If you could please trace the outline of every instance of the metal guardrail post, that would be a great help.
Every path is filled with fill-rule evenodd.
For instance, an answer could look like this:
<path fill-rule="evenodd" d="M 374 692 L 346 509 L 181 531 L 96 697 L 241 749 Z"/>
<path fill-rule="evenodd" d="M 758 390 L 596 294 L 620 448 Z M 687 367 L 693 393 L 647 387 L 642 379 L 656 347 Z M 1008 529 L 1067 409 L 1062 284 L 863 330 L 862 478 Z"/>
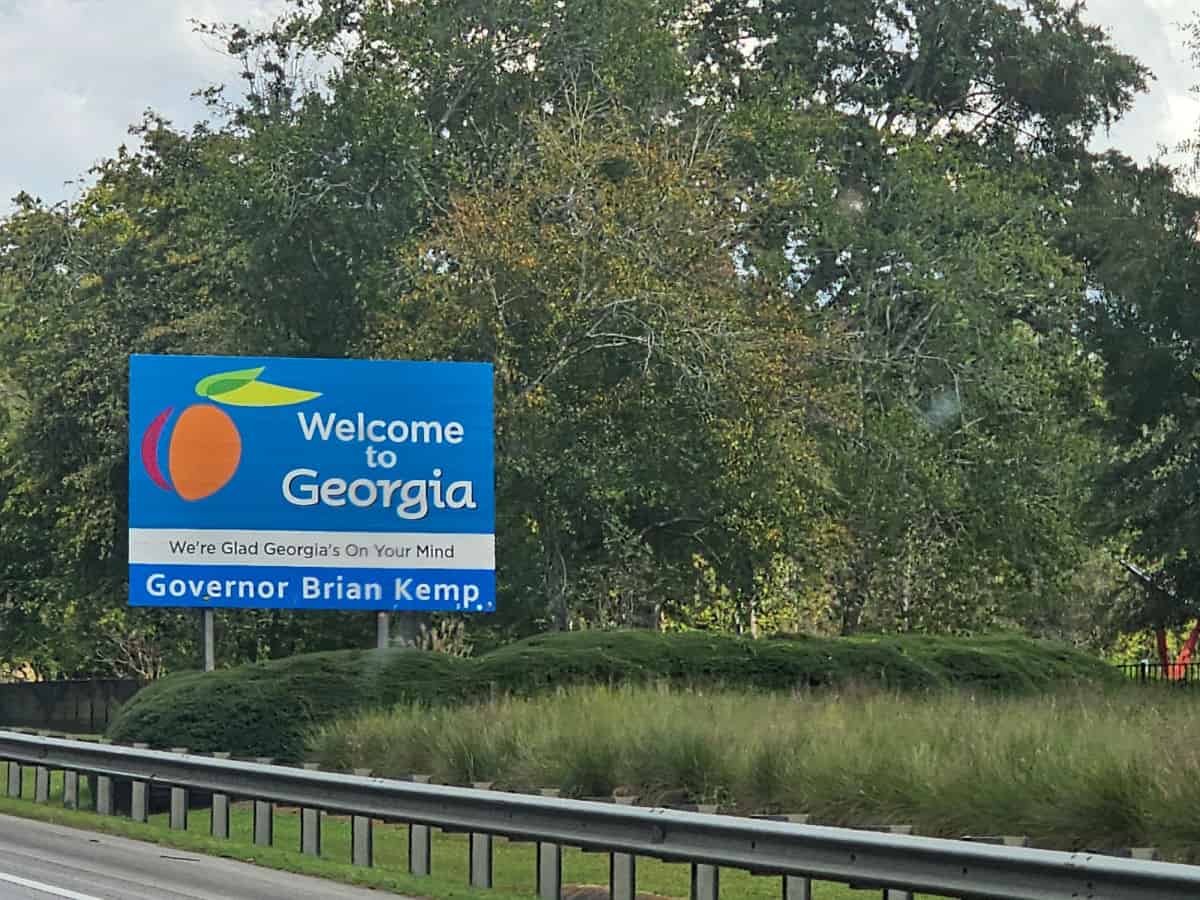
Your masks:
<path fill-rule="evenodd" d="M 474 888 L 489 889 L 493 887 L 493 835 L 486 833 L 471 832 L 469 836 L 469 885 Z M 477 790 L 491 790 L 494 782 L 474 782 L 473 787 Z"/>
<path fill-rule="evenodd" d="M 888 887 L 883 890 L 882 900 L 915 900 L 914 892 L 902 888 Z M 913 833 L 913 827 L 908 825 L 892 825 L 887 828 L 888 832 L 893 834 L 910 835 Z"/>
<path fill-rule="evenodd" d="M 373 866 L 373 819 L 369 816 L 352 815 L 351 820 L 351 865 L 369 867 Z M 357 776 L 367 777 L 371 775 L 371 769 L 355 769 L 353 773 Z"/>
<path fill-rule="evenodd" d="M 472 888 L 489 889 L 493 887 L 493 835 L 473 832 L 469 836 L 469 883 Z"/>
<path fill-rule="evenodd" d="M 626 853 L 611 853 L 610 858 L 610 900 L 636 900 L 636 856 Z"/>
<path fill-rule="evenodd" d="M 782 881 L 782 900 L 812 900 L 812 880 L 806 876 L 784 875 Z M 781 815 L 765 815 L 753 816 L 753 818 L 771 821 L 779 821 L 803 825 L 809 823 L 811 816 L 799 814 L 783 814 Z"/>
<path fill-rule="evenodd" d="M 274 804 L 269 800 L 254 799 L 253 804 L 252 829 L 253 843 L 258 846 L 273 846 L 273 832 Z"/>
<path fill-rule="evenodd" d="M 114 815 L 114 798 L 112 777 L 96 774 L 89 777 L 92 785 L 92 799 L 95 812 L 100 815 Z M 112 743 L 109 738 L 101 737 L 98 742 L 105 748 Z"/>
<path fill-rule="evenodd" d="M 538 842 L 536 846 L 537 869 L 536 876 L 536 892 L 541 900 L 560 900 L 562 893 L 562 845 Z M 559 797 L 561 792 L 556 789 L 543 789 L 540 795 L 548 797 Z"/>
<path fill-rule="evenodd" d="M 318 807 L 301 807 L 300 817 L 301 821 L 300 838 L 300 853 L 319 857 L 321 853 L 321 818 L 322 812 Z M 309 771 L 315 771 L 319 769 L 319 763 L 304 763 L 303 768 Z"/>
<path fill-rule="evenodd" d="M 143 823 L 148 822 L 148 782 L 134 779 L 131 785 L 131 817 L 133 821 Z M 145 743 L 134 743 L 133 748 L 138 749 L 148 749 L 149 745 Z"/>
<path fill-rule="evenodd" d="M 636 880 L 637 857 L 633 854 L 618 852 L 610 852 L 609 881 L 610 900 L 636 900 Z M 637 798 L 630 796 L 617 796 L 612 799 L 619 805 L 631 806 L 636 804 Z"/>
<path fill-rule="evenodd" d="M 537 846 L 537 896 L 543 900 L 560 900 L 562 893 L 562 846 L 557 844 L 550 844 L 539 842 Z"/>
<path fill-rule="evenodd" d="M 408 865 L 410 874 L 422 877 L 431 875 L 431 858 L 432 832 L 429 826 L 415 823 L 411 823 L 408 828 L 408 846 L 409 856 Z M 432 781 L 431 776 L 415 774 L 411 777 L 414 783 L 428 784 Z"/>
<path fill-rule="evenodd" d="M 274 803 L 269 800 L 254 798 L 253 803 L 253 823 L 252 827 L 253 843 L 260 846 L 272 846 L 274 833 Z M 267 757 L 257 757 L 254 762 L 265 765 L 269 765 L 273 762 L 273 758 Z"/>
<path fill-rule="evenodd" d="M 47 766 L 39 764 L 35 766 L 35 779 L 34 802 L 46 805 L 49 801 L 51 769 Z M 39 737 L 50 737 L 50 731 L 39 730 L 37 733 Z"/>
<path fill-rule="evenodd" d="M 80 776 L 78 771 L 69 769 L 64 771 L 63 805 L 66 809 L 79 809 L 79 784 Z"/>
<path fill-rule="evenodd" d="M 373 866 L 373 820 L 368 816 L 351 816 L 352 834 L 351 863 L 356 866 L 369 867 Z"/>
<path fill-rule="evenodd" d="M 39 765 L 35 767 L 35 786 L 34 799 L 36 803 L 45 804 L 49 802 L 50 788 L 50 777 L 51 771 L 47 766 Z"/>
<path fill-rule="evenodd" d="M 23 766 L 18 762 L 9 760 L 8 765 L 7 790 L 7 797 L 17 799 L 21 798 L 23 790 Z"/>
<path fill-rule="evenodd" d="M 188 826 L 189 798 L 187 787 L 172 786 L 170 790 L 170 804 L 169 827 L 174 830 L 181 830 L 186 831 Z M 190 750 L 185 747 L 172 748 L 172 752 L 186 755 Z"/>
<path fill-rule="evenodd" d="M 212 837 L 220 839 L 228 839 L 230 835 L 230 798 L 228 794 L 215 791 L 212 795 L 211 810 L 211 821 L 210 832 Z M 226 752 L 213 753 L 213 759 L 229 760 L 231 754 Z"/>
<path fill-rule="evenodd" d="M 718 900 L 719 896 L 720 869 L 716 866 L 694 862 L 691 867 L 691 885 L 690 896 L 691 900 Z"/>
<path fill-rule="evenodd" d="M 785 875 L 783 879 L 782 894 L 783 900 L 812 900 L 812 880 L 806 877 Z"/>
<path fill-rule="evenodd" d="M 717 866 L 704 863 L 693 863 L 691 867 L 691 900 L 718 900 L 719 890 L 720 872 Z M 718 807 L 714 805 L 697 805 L 695 811 L 711 815 L 717 813 Z"/>
<path fill-rule="evenodd" d="M 148 808 L 147 785 L 145 781 L 136 780 L 131 783 L 131 819 L 136 822 L 143 823 L 148 822 Z"/>
<path fill-rule="evenodd" d="M 98 775 L 96 779 L 95 810 L 98 814 L 112 816 L 115 808 L 113 784 L 112 777 L 105 775 Z"/>

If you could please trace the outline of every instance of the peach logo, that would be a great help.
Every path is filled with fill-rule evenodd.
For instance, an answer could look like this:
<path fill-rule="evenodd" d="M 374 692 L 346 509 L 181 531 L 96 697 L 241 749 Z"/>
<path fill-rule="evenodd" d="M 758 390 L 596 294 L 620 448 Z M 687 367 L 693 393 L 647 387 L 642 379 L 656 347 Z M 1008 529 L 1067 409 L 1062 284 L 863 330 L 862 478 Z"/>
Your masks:
<path fill-rule="evenodd" d="M 319 397 L 320 393 L 275 385 L 257 380 L 266 367 L 226 372 L 205 377 L 196 384 L 195 393 L 210 402 L 196 402 L 186 407 L 179 415 L 170 431 L 167 449 L 167 476 L 161 469 L 159 447 L 175 408 L 169 407 L 157 415 L 144 432 L 141 442 L 141 460 L 148 477 L 161 489 L 174 492 L 186 501 L 202 500 L 218 492 L 232 479 L 241 461 L 242 449 L 241 435 L 229 414 L 219 406 L 266 407 L 294 405 Z"/>

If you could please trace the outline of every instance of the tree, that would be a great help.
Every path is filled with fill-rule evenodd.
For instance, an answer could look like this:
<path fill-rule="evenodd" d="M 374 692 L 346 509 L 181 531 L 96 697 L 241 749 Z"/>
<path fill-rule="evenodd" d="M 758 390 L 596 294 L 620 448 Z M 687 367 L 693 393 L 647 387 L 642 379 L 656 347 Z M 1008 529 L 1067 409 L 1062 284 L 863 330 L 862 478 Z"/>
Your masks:
<path fill-rule="evenodd" d="M 0 227 L 0 297 L 4 297 L 4 372 L 24 409 L 7 436 L 0 475 L 5 487 L 0 580 L 15 586 L 16 602 L 5 609 L 5 636 L 51 675 L 93 671 L 150 675 L 194 659 L 195 623 L 175 611 L 137 612 L 126 608 L 127 356 L 130 352 L 246 352 L 250 347 L 275 346 L 276 324 L 246 302 L 258 263 L 248 251 L 258 236 L 231 229 L 220 205 L 195 201 L 210 188 L 211 171 L 229 151 L 231 136 L 199 132 L 192 140 L 151 119 L 145 126 L 147 149 L 134 156 L 123 152 L 101 168 L 99 182 L 75 207 L 46 209 L 28 198 L 16 215 Z M 243 615 L 241 627 L 225 627 L 224 649 L 233 660 L 308 646 L 334 646 L 367 629 L 364 621 L 329 627 L 277 613 Z"/>
<path fill-rule="evenodd" d="M 1103 363 L 1104 439 L 1109 449 L 1103 474 L 1096 482 L 1092 506 L 1100 529 L 1145 590 L 1120 610 L 1123 624 L 1130 632 L 1153 632 L 1161 662 L 1167 667 L 1169 632 L 1190 626 L 1200 612 L 1195 591 L 1200 525 L 1194 490 L 1200 467 L 1196 441 L 1200 392 L 1197 381 L 1200 322 L 1192 296 L 1200 274 L 1200 201 L 1188 185 L 1191 174 L 1154 161 L 1144 167 L 1115 152 L 1081 162 L 1070 185 L 1071 212 L 1059 234 L 1059 246 L 1079 259 L 1086 271 L 1087 294 L 1078 329 L 1092 355 Z M 1193 52 L 1200 54 L 1200 25 L 1189 28 Z M 1195 645 L 1196 630 L 1183 642 L 1183 659 Z"/>
<path fill-rule="evenodd" d="M 1166 631 L 1189 624 L 1200 612 L 1194 590 L 1200 521 L 1193 498 L 1200 469 L 1196 446 L 1200 392 L 1196 377 L 1200 321 L 1193 304 L 1193 287 L 1200 276 L 1200 254 L 1196 242 L 1200 201 L 1179 187 L 1179 174 L 1161 165 L 1141 167 L 1113 153 L 1084 171 L 1074 211 L 1063 239 L 1087 265 L 1089 297 L 1080 325 L 1090 350 L 1104 362 L 1104 435 L 1111 450 L 1094 494 L 1093 505 L 1101 530 L 1118 538 L 1117 552 L 1128 552 L 1149 571 L 1150 588 L 1124 615 L 1128 630 L 1154 629 L 1162 653 Z"/>
<path fill-rule="evenodd" d="M 821 509 L 825 473 L 807 426 L 811 418 L 835 415 L 809 366 L 813 343 L 802 317 L 769 282 L 737 271 L 734 255 L 740 221 L 716 149 L 696 154 L 692 137 L 669 132 L 640 140 L 612 119 L 582 120 L 556 113 L 536 123 L 534 152 L 505 170 L 502 182 L 454 194 L 447 217 L 402 255 L 387 281 L 367 349 L 380 356 L 494 360 L 497 368 L 497 466 L 502 608 L 531 624 L 655 624 L 661 615 L 675 622 L 751 631 L 763 617 L 798 625 L 832 525 Z"/>
<path fill-rule="evenodd" d="M 829 435 L 826 446 L 853 552 L 840 580 L 842 627 L 974 628 L 1026 618 L 1031 605 L 1053 605 L 1075 568 L 1084 538 L 1079 511 L 1094 447 L 1087 435 L 1096 375 L 1072 333 L 1072 315 L 1083 285 L 1075 262 L 1047 248 L 1046 235 L 1062 215 L 1059 204 L 1033 174 L 985 170 L 971 148 L 916 139 L 885 140 L 874 163 L 846 185 L 856 128 L 798 139 L 794 115 L 777 129 L 758 129 L 754 154 L 769 152 L 774 195 L 766 195 L 750 258 L 754 265 L 774 268 L 798 301 L 849 339 L 830 361 L 856 389 L 851 427 Z M 812 174 L 823 169 L 836 175 L 832 188 Z M 779 188 L 784 173 L 795 173 L 789 188 Z"/>
<path fill-rule="evenodd" d="M 1096 128 L 1109 125 L 1130 107 L 1136 94 L 1145 89 L 1149 71 L 1133 58 L 1116 50 L 1101 29 L 1084 21 L 1085 3 L 1050 0 L 768 0 L 758 3 L 722 0 L 705 6 L 703 17 L 706 55 L 737 76 L 726 81 L 738 95 L 773 94 L 792 104 L 820 103 L 866 121 L 880 131 L 930 137 L 958 133 L 1012 160 L 1016 148 L 1039 153 L 1078 155 Z"/>
<path fill-rule="evenodd" d="M 911 0 L 636 2 L 294 0 L 271 28 L 210 27 L 245 64 L 245 97 L 208 90 L 212 120 L 184 133 L 150 113 L 135 130 L 143 147 L 116 151 L 80 203 L 49 209 L 28 197 L 0 231 L 0 480 L 0 577 L 18 596 L 2 613 L 5 638 L 49 672 L 159 671 L 190 659 L 194 629 L 187 616 L 125 608 L 126 353 L 187 352 L 493 359 L 498 371 L 501 615 L 490 623 L 504 636 L 549 627 L 640 623 L 739 630 L 980 629 L 1013 622 L 1063 627 L 1066 591 L 1096 557 L 1086 546 L 1080 507 L 1098 448 L 1090 424 L 1106 414 L 1144 516 L 1126 525 L 1149 547 L 1187 546 L 1162 515 L 1189 510 L 1186 405 L 1138 419 L 1152 384 L 1188 385 L 1190 319 L 1183 303 L 1191 277 L 1185 223 L 1193 212 L 1166 177 L 1085 154 L 1090 133 L 1125 110 L 1147 73 L 1083 21 L 1079 4 Z M 242 659 L 366 641 L 368 621 L 247 613 L 223 618 L 222 648 Z"/>

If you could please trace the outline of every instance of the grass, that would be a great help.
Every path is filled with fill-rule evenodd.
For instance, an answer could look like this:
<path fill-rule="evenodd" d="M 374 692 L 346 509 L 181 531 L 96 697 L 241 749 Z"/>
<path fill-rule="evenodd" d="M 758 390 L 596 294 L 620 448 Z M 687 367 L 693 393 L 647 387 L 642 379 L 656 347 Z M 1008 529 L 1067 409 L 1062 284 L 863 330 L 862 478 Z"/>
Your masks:
<path fill-rule="evenodd" d="M 7 814 L 154 843 L 186 851 L 214 855 L 273 868 L 416 897 L 429 897 L 438 900 L 528 900 L 536 891 L 534 847 L 498 839 L 494 845 L 494 890 L 483 891 L 467 888 L 467 837 L 435 832 L 432 853 L 433 877 L 417 878 L 407 874 L 407 830 L 402 827 L 377 823 L 374 838 L 375 865 L 370 869 L 348 865 L 350 842 L 348 821 L 337 817 L 322 817 L 322 858 L 300 855 L 299 848 L 299 815 L 292 809 L 276 809 L 273 848 L 254 846 L 251 840 L 252 815 L 248 804 L 235 804 L 231 811 L 231 838 L 227 841 L 211 838 L 209 810 L 191 810 L 186 832 L 169 829 L 166 815 L 152 816 L 149 823 L 61 808 L 62 774 L 56 772 L 51 781 L 51 803 L 43 805 L 22 799 L 0 798 L 0 814 Z M 688 897 L 690 873 L 687 866 L 638 859 L 638 892 L 673 898 Z M 606 855 L 564 849 L 564 884 L 606 886 L 609 868 Z M 721 896 L 749 900 L 777 900 L 780 891 L 779 878 L 754 877 L 739 871 L 721 872 Z M 818 883 L 814 885 L 814 900 L 866 900 L 879 897 L 879 891 L 854 891 L 842 885 Z M 33 796 L 33 772 L 25 772 L 25 796 Z M 81 778 L 82 805 L 91 803 Z"/>
<path fill-rule="evenodd" d="M 1200 821 L 1186 813 L 1200 802 L 1200 747 L 1191 728 L 1198 702 L 1190 693 L 1128 688 L 1033 698 L 976 697 L 962 692 L 916 697 L 871 690 L 766 695 L 731 691 L 704 693 L 640 687 L 567 689 L 541 698 L 505 699 L 456 708 L 398 707 L 390 712 L 366 713 L 327 725 L 316 732 L 311 746 L 316 759 L 331 768 L 366 767 L 385 777 L 427 772 L 446 784 L 485 780 L 512 791 L 554 787 L 574 796 L 633 792 L 645 802 L 716 802 L 734 811 L 808 813 L 819 824 L 863 826 L 910 823 L 918 834 L 952 837 L 1004 834 L 1027 835 L 1037 846 L 1070 850 L 1156 846 L 1166 858 L 1193 863 L 1200 859 Z"/>

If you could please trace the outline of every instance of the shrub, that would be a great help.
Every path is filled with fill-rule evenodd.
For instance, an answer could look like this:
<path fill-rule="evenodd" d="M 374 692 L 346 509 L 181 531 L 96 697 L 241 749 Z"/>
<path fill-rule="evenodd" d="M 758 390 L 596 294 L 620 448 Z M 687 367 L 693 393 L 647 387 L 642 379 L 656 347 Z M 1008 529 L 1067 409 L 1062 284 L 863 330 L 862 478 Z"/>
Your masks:
<path fill-rule="evenodd" d="M 198 752 L 228 751 L 236 755 L 272 757 L 282 761 L 296 761 L 303 756 L 306 736 L 314 725 L 365 708 L 389 707 L 403 701 L 443 702 L 464 696 L 453 657 L 408 651 L 377 650 L 324 652 L 206 673 L 189 672 L 171 676 L 145 688 L 125 705 L 107 733 L 114 741 L 144 741 L 154 746 L 186 746 Z"/>
<path fill-rule="evenodd" d="M 114 741 L 133 741 L 295 761 L 303 756 L 306 736 L 319 724 L 362 710 L 385 709 L 400 703 L 426 707 L 459 703 L 488 694 L 529 696 L 571 686 L 664 683 L 680 687 L 791 691 L 861 684 L 912 692 L 962 685 L 998 693 L 1021 693 L 1075 681 L 1101 683 L 1117 677 L 1113 668 L 1068 648 L 1009 636 L 962 639 L 907 636 L 757 641 L 705 633 L 581 632 L 543 635 L 505 646 L 476 658 L 463 658 L 400 650 L 357 650 L 311 654 L 204 674 L 192 672 L 172 676 L 148 687 L 127 704 L 108 731 Z M 583 768 L 576 776 L 580 781 L 597 781 Z"/>

